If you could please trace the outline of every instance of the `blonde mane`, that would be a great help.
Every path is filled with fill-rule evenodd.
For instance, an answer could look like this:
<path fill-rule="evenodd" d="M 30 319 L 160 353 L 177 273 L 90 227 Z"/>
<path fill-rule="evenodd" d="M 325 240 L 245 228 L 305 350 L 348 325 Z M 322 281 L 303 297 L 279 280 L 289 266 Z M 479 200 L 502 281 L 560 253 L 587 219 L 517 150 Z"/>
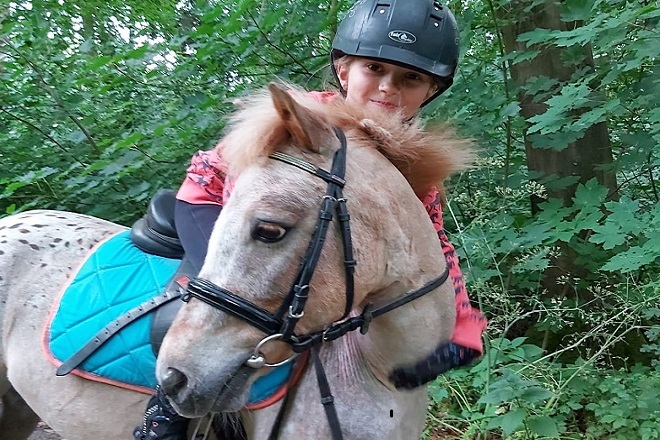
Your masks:
<path fill-rule="evenodd" d="M 366 111 L 351 105 L 339 97 L 324 103 L 304 91 L 287 85 L 290 92 L 297 102 L 327 123 L 327 127 L 336 126 L 344 130 L 350 146 L 374 148 L 390 160 L 409 182 L 415 193 L 421 196 L 426 194 L 432 185 L 442 187 L 442 183 L 450 174 L 469 168 L 474 156 L 472 141 L 459 138 L 453 130 L 445 126 L 424 129 L 417 119 L 401 124 L 401 119 L 387 112 Z M 251 95 L 241 104 L 241 108 L 230 118 L 229 131 L 219 148 L 219 152 L 231 175 L 237 175 L 245 168 L 256 163 L 263 163 L 272 152 L 276 151 L 290 139 L 289 133 L 275 108 L 269 91 L 265 89 Z M 327 129 L 321 126 L 319 130 Z"/>

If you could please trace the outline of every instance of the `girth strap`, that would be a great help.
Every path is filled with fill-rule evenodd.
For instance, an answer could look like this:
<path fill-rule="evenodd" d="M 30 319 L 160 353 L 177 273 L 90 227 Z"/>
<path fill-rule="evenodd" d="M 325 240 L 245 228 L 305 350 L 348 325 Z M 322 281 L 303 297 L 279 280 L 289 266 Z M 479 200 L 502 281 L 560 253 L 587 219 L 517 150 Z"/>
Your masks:
<path fill-rule="evenodd" d="M 149 300 L 130 310 L 101 330 L 79 350 L 62 364 L 56 371 L 56 376 L 63 376 L 68 374 L 80 365 L 109 339 L 120 330 L 135 320 L 162 305 L 172 300 L 180 297 L 180 292 L 174 288 L 172 291 L 167 291 Z"/>

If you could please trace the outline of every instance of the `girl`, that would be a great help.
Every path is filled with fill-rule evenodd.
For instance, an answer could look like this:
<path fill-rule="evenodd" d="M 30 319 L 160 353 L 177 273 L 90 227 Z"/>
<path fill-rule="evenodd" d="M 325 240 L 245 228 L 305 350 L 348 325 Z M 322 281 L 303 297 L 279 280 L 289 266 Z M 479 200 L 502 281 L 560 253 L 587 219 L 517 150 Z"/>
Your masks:
<path fill-rule="evenodd" d="M 340 92 L 311 92 L 321 102 L 344 99 L 365 107 L 381 108 L 403 116 L 403 123 L 414 117 L 420 108 L 443 93 L 452 83 L 458 60 L 458 32 L 455 19 L 450 11 L 433 0 L 393 0 L 387 3 L 374 0 L 359 0 L 349 11 L 339 27 L 333 42 L 331 56 L 333 72 L 340 86 Z M 423 385 L 448 369 L 468 363 L 482 353 L 481 333 L 485 330 L 486 320 L 479 311 L 471 307 L 453 247 L 449 242 L 443 228 L 440 193 L 433 187 L 422 201 L 436 229 L 455 289 L 457 319 L 451 342 L 441 346 L 414 367 L 396 369 L 389 377 L 397 388 L 412 388 Z M 225 178 L 218 154 L 214 151 L 196 152 L 177 196 L 175 218 L 178 234 L 194 273 L 201 269 L 214 223 L 222 208 Z M 188 421 L 175 413 L 161 393 L 157 392 L 150 402 L 144 426 L 136 430 L 135 439 L 185 440 Z M 233 433 L 229 432 L 222 439 L 232 438 Z"/>

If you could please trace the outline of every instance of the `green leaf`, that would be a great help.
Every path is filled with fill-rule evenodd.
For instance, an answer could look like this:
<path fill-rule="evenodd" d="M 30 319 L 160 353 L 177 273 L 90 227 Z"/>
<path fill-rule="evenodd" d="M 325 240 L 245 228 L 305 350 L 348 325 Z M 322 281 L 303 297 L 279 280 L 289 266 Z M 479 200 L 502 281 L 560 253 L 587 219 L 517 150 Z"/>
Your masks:
<path fill-rule="evenodd" d="M 530 272 L 528 271 L 538 272 L 542 272 L 549 266 L 550 262 L 548 257 L 550 250 L 549 248 L 543 248 L 536 252 L 529 255 L 525 255 L 521 257 L 520 261 L 511 268 L 513 273 Z"/>
<path fill-rule="evenodd" d="M 532 361 L 536 360 L 542 356 L 544 352 L 543 348 L 530 344 L 525 344 L 520 348 L 523 348 L 525 352 L 525 359 L 529 361 Z"/>
<path fill-rule="evenodd" d="M 562 21 L 570 22 L 575 21 L 581 21 L 589 19 L 591 16 L 594 5 L 597 0 L 565 0 L 560 3 L 562 8 L 561 13 L 561 17 Z"/>
<path fill-rule="evenodd" d="M 541 52 L 537 50 L 525 50 L 523 51 L 516 51 L 508 54 L 503 57 L 501 61 L 509 61 L 513 64 L 517 64 L 526 61 L 530 61 L 537 57 Z"/>
<path fill-rule="evenodd" d="M 151 184 L 148 182 L 140 182 L 140 183 L 130 188 L 128 192 L 127 191 L 127 196 L 132 199 L 140 200 L 145 198 L 147 194 L 147 191 L 151 188 Z"/>
<path fill-rule="evenodd" d="M 97 57 L 92 59 L 88 61 L 87 66 L 90 70 L 96 70 L 106 65 L 111 62 L 112 62 L 113 58 L 109 56 L 100 56 L 102 57 Z"/>
<path fill-rule="evenodd" d="M 614 99 L 604 103 L 604 105 L 596 107 L 580 115 L 577 121 L 572 125 L 577 126 L 581 126 L 586 129 L 598 123 L 605 121 L 610 114 L 617 108 L 621 107 L 621 103 L 619 99 Z"/>
<path fill-rule="evenodd" d="M 579 184 L 576 190 L 575 196 L 573 199 L 575 207 L 581 210 L 592 208 L 599 208 L 604 201 L 608 193 L 608 189 L 605 187 L 600 185 L 596 179 L 592 178 L 585 184 Z"/>
<path fill-rule="evenodd" d="M 654 248 L 655 252 L 650 252 L 640 246 L 634 246 L 624 251 L 619 253 L 611 258 L 601 269 L 607 271 L 620 271 L 626 273 L 638 270 L 643 266 L 653 263 L 660 255 L 660 249 Z"/>
<path fill-rule="evenodd" d="M 512 401 L 516 394 L 512 388 L 507 386 L 508 387 L 495 389 L 484 395 L 478 400 L 478 403 L 489 404 L 496 404 L 508 402 Z"/>
<path fill-rule="evenodd" d="M 542 92 L 546 92 L 551 90 L 558 84 L 558 80 L 556 79 L 543 76 L 536 76 L 528 79 L 525 84 L 524 88 L 529 94 L 533 95 L 537 95 Z"/>
<path fill-rule="evenodd" d="M 93 40 L 89 39 L 87 39 L 79 46 L 78 50 L 82 53 L 88 53 L 92 51 L 94 49 L 95 45 Z"/>
<path fill-rule="evenodd" d="M 432 384 L 429 388 L 429 394 L 430 396 L 434 402 L 440 402 L 449 397 L 449 394 L 446 388 L 444 387 Z"/>
<path fill-rule="evenodd" d="M 512 117 L 518 115 L 520 111 L 520 105 L 516 102 L 512 102 L 507 105 L 500 110 L 500 115 L 499 113 L 500 118 L 504 119 L 508 117 Z"/>
<path fill-rule="evenodd" d="M 583 137 L 583 132 L 565 131 L 566 132 L 561 132 L 541 134 L 532 134 L 527 137 L 535 148 L 542 149 L 561 151 L 565 149 L 572 143 Z"/>
<path fill-rule="evenodd" d="M 561 88 L 560 93 L 553 96 L 545 102 L 549 106 L 545 112 L 528 118 L 528 122 L 532 124 L 529 128 L 527 133 L 534 133 L 538 132 L 542 134 L 554 133 L 565 128 L 565 126 L 572 124 L 572 119 L 571 110 L 578 109 L 587 106 L 591 106 L 592 101 L 591 97 L 592 91 L 589 81 L 593 79 L 593 75 L 589 75 L 580 80 L 579 82 L 566 84 Z"/>
<path fill-rule="evenodd" d="M 75 129 L 77 130 L 71 132 L 65 137 L 66 139 L 71 141 L 75 144 L 81 144 L 87 141 L 87 137 L 84 132 L 78 129 Z"/>
<path fill-rule="evenodd" d="M 118 150 L 127 148 L 132 146 L 137 143 L 144 138 L 144 134 L 140 132 L 135 132 L 123 139 L 114 143 L 113 145 L 113 149 Z"/>
<path fill-rule="evenodd" d="M 532 403 L 542 402 L 554 396 L 554 393 L 546 389 L 539 386 L 533 386 L 526 389 L 521 393 L 520 398 L 521 400 Z"/>
<path fill-rule="evenodd" d="M 604 249 L 612 249 L 617 246 L 623 244 L 626 240 L 626 236 L 622 231 L 621 227 L 614 222 L 608 220 L 604 225 L 595 227 L 595 232 L 589 237 L 589 241 L 593 243 L 602 244 Z"/>
<path fill-rule="evenodd" d="M 527 338 L 525 337 L 518 337 L 510 341 L 510 346 L 511 348 L 515 348 L 520 346 L 524 343 Z"/>
<path fill-rule="evenodd" d="M 540 43 L 545 43 L 550 39 L 549 36 L 552 35 L 552 30 L 538 28 L 533 31 L 528 32 L 518 35 L 517 41 L 521 42 L 525 42 L 529 45 L 532 45 Z"/>
<path fill-rule="evenodd" d="M 527 425 L 532 432 L 538 435 L 543 437 L 558 438 L 560 434 L 559 432 L 557 423 L 551 418 L 547 416 L 534 416 L 529 418 L 526 422 Z"/>
<path fill-rule="evenodd" d="M 502 430 L 505 435 L 510 435 L 520 428 L 524 419 L 527 415 L 527 411 L 522 408 L 517 408 L 513 410 L 508 412 L 501 416 L 500 421 L 500 426 Z"/>

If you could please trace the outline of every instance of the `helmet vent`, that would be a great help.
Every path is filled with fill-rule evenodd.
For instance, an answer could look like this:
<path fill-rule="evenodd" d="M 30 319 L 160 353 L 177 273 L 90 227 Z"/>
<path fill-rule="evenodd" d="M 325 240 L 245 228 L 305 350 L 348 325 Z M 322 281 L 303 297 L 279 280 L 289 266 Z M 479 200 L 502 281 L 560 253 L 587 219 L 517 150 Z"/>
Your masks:
<path fill-rule="evenodd" d="M 391 2 L 377 2 L 375 6 L 374 15 L 389 15 L 389 10 L 391 6 Z"/>
<path fill-rule="evenodd" d="M 443 17 L 443 6 L 439 3 L 434 1 L 433 6 L 433 10 L 430 15 L 432 19 L 436 20 L 435 21 L 434 25 L 437 27 L 438 26 L 437 22 L 441 21 Z"/>

